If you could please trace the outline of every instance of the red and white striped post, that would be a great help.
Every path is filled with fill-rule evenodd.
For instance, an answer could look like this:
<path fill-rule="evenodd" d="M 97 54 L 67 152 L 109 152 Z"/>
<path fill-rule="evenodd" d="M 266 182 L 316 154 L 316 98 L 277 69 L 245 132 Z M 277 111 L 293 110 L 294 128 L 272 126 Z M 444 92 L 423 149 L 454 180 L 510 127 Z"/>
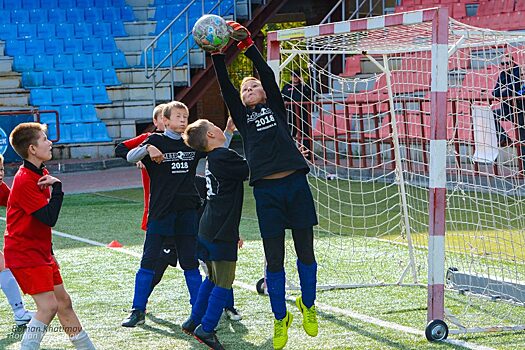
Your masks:
<path fill-rule="evenodd" d="M 445 231 L 446 189 L 446 123 L 447 94 L 448 84 L 447 80 L 448 70 L 448 12 L 446 8 L 439 8 L 435 13 L 432 23 L 432 46 L 431 97 L 430 142 L 429 201 L 429 231 L 428 254 L 428 305 L 427 320 L 444 320 L 444 290 L 445 268 Z"/>

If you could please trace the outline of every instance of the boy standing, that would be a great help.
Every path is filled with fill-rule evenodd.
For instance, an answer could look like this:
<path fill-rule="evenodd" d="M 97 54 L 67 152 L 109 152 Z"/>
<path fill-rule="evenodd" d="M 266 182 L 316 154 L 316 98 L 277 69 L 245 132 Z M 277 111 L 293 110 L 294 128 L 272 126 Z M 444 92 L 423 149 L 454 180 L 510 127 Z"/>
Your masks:
<path fill-rule="evenodd" d="M 37 306 L 37 312 L 28 324 L 21 343 L 21 350 L 39 349 L 41 341 L 51 320 L 57 315 L 63 328 L 77 349 L 95 349 L 87 333 L 83 330 L 79 320 L 72 306 L 71 299 L 64 287 L 57 262 L 52 252 L 51 228 L 55 225 L 61 208 L 63 197 L 61 181 L 49 174 L 43 163 L 52 158 L 52 143 L 47 139 L 45 126 L 38 123 L 21 123 L 10 134 L 10 142 L 15 151 L 23 158 L 24 162 L 15 175 L 10 196 L 8 200 L 4 249 L 6 266 L 11 269 L 23 292 L 31 295 Z"/>
<path fill-rule="evenodd" d="M 199 259 L 205 261 L 209 276 L 203 281 L 189 319 L 183 323 L 182 328 L 185 333 L 192 334 L 200 341 L 212 348 L 218 350 L 223 349 L 215 334 L 215 328 L 219 321 L 223 309 L 229 300 L 235 275 L 239 237 L 239 229 L 243 200 L 243 182 L 248 176 L 248 167 L 245 159 L 232 150 L 223 147 L 226 140 L 224 135 L 219 128 L 207 120 L 201 119 L 191 124 L 187 127 L 183 137 L 187 145 L 196 150 L 203 152 L 208 152 L 206 172 L 208 202 L 200 221 L 197 252 Z"/>
<path fill-rule="evenodd" d="M 228 22 L 233 30 L 232 38 L 242 39 L 237 47 L 245 50 L 245 55 L 252 60 L 261 80 L 251 77 L 243 78 L 240 94 L 230 81 L 223 54 L 215 53 L 212 57 L 216 73 L 224 100 L 243 139 L 245 153 L 250 169 L 250 184 L 253 188 L 259 225 L 267 264 L 266 279 L 272 310 L 275 317 L 273 343 L 274 349 L 281 349 L 286 345 L 288 338 L 288 330 L 293 318 L 291 313 L 287 311 L 285 301 L 284 241 L 285 229 L 291 229 L 298 260 L 297 265 L 302 295 L 295 302 L 303 316 L 303 327 L 308 335 L 315 336 L 319 333 L 315 307 L 317 266 L 313 246 L 313 226 L 318 223 L 312 195 L 306 178 L 309 168 L 291 136 L 288 128 L 286 108 L 273 72 L 254 45 L 247 29 L 236 22 Z"/>

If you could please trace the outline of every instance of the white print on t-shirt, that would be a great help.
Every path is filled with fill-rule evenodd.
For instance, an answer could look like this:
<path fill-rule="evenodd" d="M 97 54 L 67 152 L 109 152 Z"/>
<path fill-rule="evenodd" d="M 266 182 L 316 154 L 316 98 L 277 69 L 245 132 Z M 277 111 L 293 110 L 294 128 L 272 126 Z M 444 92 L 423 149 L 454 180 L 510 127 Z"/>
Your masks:
<path fill-rule="evenodd" d="M 219 183 L 215 177 L 208 169 L 207 165 L 206 163 L 205 174 L 206 181 L 207 195 L 207 199 L 209 199 L 214 196 L 218 193 L 219 185 Z"/>
<path fill-rule="evenodd" d="M 262 131 L 273 127 L 277 125 L 272 111 L 270 108 L 262 107 L 259 113 L 255 111 L 248 115 L 247 120 L 248 124 L 254 121 L 257 131 Z"/>
<path fill-rule="evenodd" d="M 194 160 L 195 156 L 195 152 L 188 152 L 178 151 L 180 152 L 164 153 L 164 158 L 163 162 L 171 162 L 171 174 L 183 173 L 187 173 L 189 170 L 189 163 L 187 162 Z"/>

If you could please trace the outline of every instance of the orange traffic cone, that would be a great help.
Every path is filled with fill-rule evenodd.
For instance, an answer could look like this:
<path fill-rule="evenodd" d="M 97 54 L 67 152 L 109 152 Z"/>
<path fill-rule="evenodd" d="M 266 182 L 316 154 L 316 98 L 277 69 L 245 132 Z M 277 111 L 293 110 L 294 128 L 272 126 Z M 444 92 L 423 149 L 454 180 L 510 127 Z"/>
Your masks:
<path fill-rule="evenodd" d="M 124 246 L 117 240 L 114 240 L 108 244 L 107 247 L 112 248 L 120 248 Z"/>

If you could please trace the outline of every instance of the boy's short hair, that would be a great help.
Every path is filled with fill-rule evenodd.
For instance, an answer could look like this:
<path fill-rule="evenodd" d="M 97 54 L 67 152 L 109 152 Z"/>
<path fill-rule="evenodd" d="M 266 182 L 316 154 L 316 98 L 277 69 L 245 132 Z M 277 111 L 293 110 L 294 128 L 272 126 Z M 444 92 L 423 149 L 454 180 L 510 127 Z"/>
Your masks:
<path fill-rule="evenodd" d="M 10 143 L 17 154 L 24 159 L 28 159 L 28 149 L 30 145 L 36 145 L 38 140 L 40 136 L 40 132 L 46 132 L 47 128 L 46 124 L 42 124 L 34 122 L 28 122 L 17 125 L 11 133 L 9 139 Z"/>
<path fill-rule="evenodd" d="M 163 110 L 163 108 L 167 105 L 165 104 L 159 104 L 154 108 L 152 118 L 155 120 L 162 116 Z"/>
<path fill-rule="evenodd" d="M 209 129 L 210 123 L 207 119 L 200 119 L 192 123 L 187 126 L 182 136 L 186 145 L 197 151 L 206 152 L 208 145 L 207 133 Z"/>
<path fill-rule="evenodd" d="M 4 158 L 2 154 L 0 154 L 0 163 L 2 163 L 3 165 L 4 159 Z"/>
<path fill-rule="evenodd" d="M 254 80 L 259 82 L 260 84 L 260 80 L 252 76 L 250 76 L 243 78 L 243 79 L 240 85 L 241 90 L 242 90 L 242 86 L 249 81 Z"/>
<path fill-rule="evenodd" d="M 189 115 L 189 110 L 187 106 L 183 103 L 178 101 L 173 101 L 164 105 L 162 112 L 164 117 L 168 119 L 170 119 L 171 115 L 171 111 L 174 109 L 184 109 Z"/>

